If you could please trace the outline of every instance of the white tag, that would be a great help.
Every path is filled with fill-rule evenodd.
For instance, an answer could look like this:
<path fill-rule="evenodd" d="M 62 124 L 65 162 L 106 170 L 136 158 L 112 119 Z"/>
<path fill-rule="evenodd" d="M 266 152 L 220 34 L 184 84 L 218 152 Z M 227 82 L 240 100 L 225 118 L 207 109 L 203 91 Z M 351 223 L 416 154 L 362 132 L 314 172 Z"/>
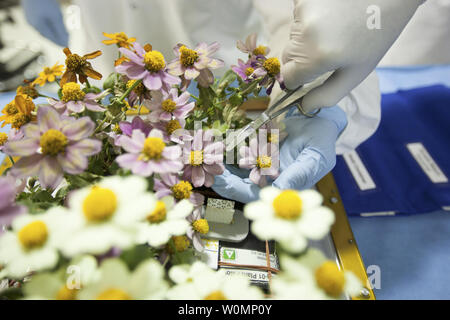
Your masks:
<path fill-rule="evenodd" d="M 220 261 L 242 265 L 250 265 L 266 267 L 267 265 L 266 253 L 253 250 L 222 247 L 221 249 Z M 277 258 L 274 254 L 270 254 L 270 264 L 272 268 L 279 269 L 279 266 Z"/>
<path fill-rule="evenodd" d="M 200 260 L 206 264 L 211 268 L 213 269 L 217 269 L 218 267 L 218 261 L 219 241 L 217 240 L 206 239 L 202 239 L 204 246 L 204 251 L 198 255 L 200 255 Z"/>
<path fill-rule="evenodd" d="M 343 157 L 360 190 L 364 191 L 366 190 L 375 189 L 376 185 L 373 180 L 358 154 L 355 150 L 347 153 L 343 154 Z"/>
<path fill-rule="evenodd" d="M 422 143 L 416 142 L 418 143 L 410 143 L 406 145 L 409 151 L 424 172 L 433 183 L 447 183 L 448 179 L 434 160 L 430 155 Z"/>

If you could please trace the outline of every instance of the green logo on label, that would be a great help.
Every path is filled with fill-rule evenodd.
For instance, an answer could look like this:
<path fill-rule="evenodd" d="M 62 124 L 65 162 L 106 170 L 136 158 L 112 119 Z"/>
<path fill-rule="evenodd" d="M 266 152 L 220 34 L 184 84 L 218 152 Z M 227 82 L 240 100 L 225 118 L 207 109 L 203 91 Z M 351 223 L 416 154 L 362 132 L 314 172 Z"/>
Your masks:
<path fill-rule="evenodd" d="M 229 249 L 224 249 L 223 252 L 223 258 L 229 260 L 235 260 L 235 250 Z"/>

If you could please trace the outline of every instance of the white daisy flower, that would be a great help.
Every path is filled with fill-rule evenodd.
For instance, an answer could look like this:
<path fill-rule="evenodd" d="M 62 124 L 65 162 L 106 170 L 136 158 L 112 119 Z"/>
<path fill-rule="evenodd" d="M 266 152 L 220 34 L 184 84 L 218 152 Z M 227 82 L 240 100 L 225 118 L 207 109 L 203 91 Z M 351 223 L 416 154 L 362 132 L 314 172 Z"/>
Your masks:
<path fill-rule="evenodd" d="M 193 204 L 189 201 L 185 199 L 175 204 L 174 197 L 167 196 L 157 201 L 156 200 L 149 205 L 147 205 L 147 215 L 144 221 L 139 224 L 138 231 L 138 243 L 147 243 L 151 246 L 158 247 L 168 242 L 172 236 L 180 236 L 185 234 L 189 226 L 189 224 L 186 218 L 193 210 Z"/>
<path fill-rule="evenodd" d="M 167 298 L 173 300 L 260 300 L 264 297 L 260 289 L 254 286 L 250 286 L 250 282 L 247 278 L 239 276 L 226 276 L 224 268 L 218 271 L 214 271 L 205 264 L 198 261 L 191 265 L 180 265 L 172 267 L 169 272 L 169 276 L 176 285 L 169 290 L 167 294 Z"/>
<path fill-rule="evenodd" d="M 334 222 L 334 214 L 329 208 L 322 206 L 322 196 L 317 191 L 313 190 L 295 191 L 297 190 L 280 190 L 273 187 L 266 187 L 260 191 L 260 200 L 247 204 L 244 210 L 245 216 L 249 219 L 254 220 L 252 224 L 252 232 L 259 238 L 263 240 L 276 240 L 285 250 L 297 253 L 302 251 L 306 248 L 308 239 L 315 240 L 320 240 L 329 232 L 330 228 Z"/>
<path fill-rule="evenodd" d="M 95 280 L 98 275 L 97 264 L 97 260 L 91 256 L 81 256 L 71 261 L 67 268 L 62 268 L 56 272 L 50 273 L 46 272 L 37 274 L 31 277 L 30 281 L 26 282 L 23 289 L 26 300 L 76 300 L 80 289 Z"/>
<path fill-rule="evenodd" d="M 55 207 L 43 214 L 18 216 L 12 223 L 12 231 L 5 232 L 0 238 L 0 264 L 5 266 L 2 272 L 2 276 L 13 278 L 23 278 L 29 273 L 53 268 L 57 264 L 59 256 L 58 255 L 57 245 L 65 240 L 67 236 L 68 224 L 66 218 L 69 215 L 66 209 L 59 207 Z"/>
<path fill-rule="evenodd" d="M 137 176 L 124 177 L 115 176 L 105 178 L 96 184 L 76 191 L 69 195 L 69 207 L 71 214 L 71 220 L 74 230 L 69 240 L 61 245 L 61 249 L 64 255 L 73 256 L 84 253 L 97 254 L 102 254 L 114 247 L 124 249 L 131 247 L 135 242 L 135 236 L 138 222 L 146 217 L 152 204 L 156 202 L 156 197 L 151 193 L 147 191 L 147 183 L 145 179 Z"/>
<path fill-rule="evenodd" d="M 335 261 L 327 260 L 323 253 L 316 249 L 309 249 L 306 253 L 299 258 L 295 259 L 285 255 L 281 256 L 280 260 L 283 272 L 273 279 L 271 287 L 275 299 L 309 299 L 313 300 L 344 299 L 346 295 L 352 297 L 360 294 L 362 287 L 361 281 L 350 271 L 342 271 Z"/>
<path fill-rule="evenodd" d="M 103 262 L 99 269 L 100 273 L 100 277 L 95 281 L 85 287 L 80 291 L 78 296 L 80 300 L 147 300 L 162 299 L 167 291 L 168 285 L 164 279 L 164 270 L 160 263 L 153 259 L 149 259 L 140 263 L 136 269 L 132 272 L 127 267 L 124 262 L 118 259 L 108 259 Z"/>

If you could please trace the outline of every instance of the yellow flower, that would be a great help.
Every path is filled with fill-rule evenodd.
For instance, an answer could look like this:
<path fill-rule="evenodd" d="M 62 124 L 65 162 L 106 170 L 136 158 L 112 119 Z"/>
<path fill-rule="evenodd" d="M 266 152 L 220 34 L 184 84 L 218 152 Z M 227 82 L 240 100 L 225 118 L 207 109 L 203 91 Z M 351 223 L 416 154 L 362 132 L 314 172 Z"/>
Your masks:
<path fill-rule="evenodd" d="M 103 35 L 108 38 L 111 38 L 108 40 L 103 40 L 102 43 L 106 45 L 110 45 L 115 44 L 119 47 L 124 47 L 130 50 L 130 46 L 137 40 L 134 37 L 130 38 L 123 32 L 116 33 L 110 34 L 103 32 Z"/>
<path fill-rule="evenodd" d="M 66 57 L 65 64 L 66 62 L 66 70 L 62 76 L 60 83 L 61 87 L 68 82 L 77 82 L 77 74 L 81 83 L 85 83 L 88 77 L 97 80 L 101 80 L 102 76 L 99 72 L 95 71 L 87 60 L 93 59 L 101 55 L 103 53 L 99 50 L 82 56 L 72 53 L 69 48 L 64 48 L 63 52 L 65 53 Z"/>
<path fill-rule="evenodd" d="M 63 65 L 58 65 L 58 63 L 57 63 L 52 67 L 45 67 L 42 72 L 40 72 L 38 77 L 33 81 L 33 84 L 37 84 L 41 86 L 43 86 L 48 82 L 50 83 L 55 81 L 57 77 L 62 75 L 64 67 Z"/>
<path fill-rule="evenodd" d="M 23 85 L 18 87 L 16 91 L 16 94 L 20 94 L 28 96 L 33 99 L 37 98 L 39 95 L 38 91 L 36 90 L 34 86 L 35 85 L 34 83 L 27 80 L 24 80 L 24 84 Z"/>
<path fill-rule="evenodd" d="M 11 124 L 12 128 L 18 129 L 24 125 L 34 120 L 35 120 L 35 116 L 31 113 L 35 110 L 35 106 L 33 102 L 31 97 L 23 94 L 18 94 L 13 101 L 6 105 L 2 110 L 3 116 L 0 116 L 0 122 L 3 121 L 2 126 L 3 127 L 7 124 Z"/>

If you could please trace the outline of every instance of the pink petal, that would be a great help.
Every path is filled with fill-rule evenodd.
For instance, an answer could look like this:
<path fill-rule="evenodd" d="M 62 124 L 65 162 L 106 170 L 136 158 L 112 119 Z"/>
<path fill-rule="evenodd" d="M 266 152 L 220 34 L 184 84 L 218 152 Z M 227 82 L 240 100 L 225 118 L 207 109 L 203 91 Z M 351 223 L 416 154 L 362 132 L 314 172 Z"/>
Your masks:
<path fill-rule="evenodd" d="M 253 183 L 258 184 L 260 183 L 261 176 L 260 171 L 258 168 L 253 168 L 250 173 L 249 178 Z"/>
<path fill-rule="evenodd" d="M 152 90 L 156 90 L 154 91 L 160 90 L 162 86 L 162 82 L 160 77 L 156 74 L 148 73 L 143 79 L 143 83 L 147 89 Z"/>
<path fill-rule="evenodd" d="M 203 167 L 205 171 L 213 175 L 221 175 L 224 171 L 224 165 L 222 164 L 218 164 L 208 165 L 204 164 Z"/>
<path fill-rule="evenodd" d="M 131 153 L 126 153 L 128 154 L 123 154 L 117 157 L 116 160 L 116 161 L 122 168 L 131 169 L 138 160 L 139 155 Z"/>
<path fill-rule="evenodd" d="M 87 168 L 88 164 L 87 157 L 80 153 L 79 153 L 72 149 L 68 149 L 64 154 L 59 154 L 57 157 L 58 162 L 64 171 L 71 174 L 78 174 L 82 172 Z"/>
<path fill-rule="evenodd" d="M 181 157 L 182 153 L 181 147 L 177 146 L 171 146 L 169 147 L 165 147 L 163 151 L 163 157 L 167 159 L 174 160 L 178 159 Z"/>
<path fill-rule="evenodd" d="M 141 143 L 138 141 L 127 136 L 123 135 L 120 139 L 119 142 L 121 147 L 127 152 L 136 154 L 141 152 L 143 148 L 143 143 Z M 134 133 L 136 130 L 132 132 Z"/>
<path fill-rule="evenodd" d="M 40 166 L 40 163 L 44 156 L 40 154 L 36 154 L 31 156 L 21 158 L 20 160 L 15 163 L 11 170 L 12 175 L 18 177 L 22 178 L 36 176 L 38 175 Z"/>
<path fill-rule="evenodd" d="M 39 140 L 39 136 L 36 136 L 38 137 L 23 139 L 24 140 L 11 141 L 6 144 L 3 150 L 3 152 L 11 156 L 29 156 L 36 153 L 40 146 Z"/>
<path fill-rule="evenodd" d="M 39 171 L 39 181 L 42 186 L 47 189 L 48 188 L 54 189 L 60 184 L 63 179 L 63 172 L 61 167 L 55 157 L 46 156 L 42 159 Z"/>
<path fill-rule="evenodd" d="M 50 129 L 59 129 L 60 116 L 56 110 L 50 107 L 42 106 L 38 108 L 37 115 L 37 119 L 41 132 L 43 133 L 49 130 Z"/>
<path fill-rule="evenodd" d="M 67 149 L 69 149 L 73 152 L 79 153 L 80 154 L 84 156 L 90 156 L 98 153 L 101 151 L 102 143 L 101 141 L 93 139 L 85 139 L 80 141 L 79 141 L 70 145 Z"/>
<path fill-rule="evenodd" d="M 70 101 L 66 104 L 68 109 L 76 113 L 80 113 L 80 112 L 84 111 L 84 104 L 80 101 Z"/>
<path fill-rule="evenodd" d="M 205 173 L 202 167 L 200 166 L 193 166 L 192 169 L 192 182 L 195 187 L 199 187 L 203 185 L 205 181 Z"/>
<path fill-rule="evenodd" d="M 200 75 L 200 72 L 194 68 L 192 67 L 188 68 L 187 68 L 184 74 L 185 78 L 188 80 L 192 80 L 196 78 Z"/>
<path fill-rule="evenodd" d="M 77 141 L 89 137 L 94 132 L 95 128 L 95 123 L 88 117 L 84 117 L 68 122 L 62 127 L 62 133 L 67 136 L 68 139 Z"/>

